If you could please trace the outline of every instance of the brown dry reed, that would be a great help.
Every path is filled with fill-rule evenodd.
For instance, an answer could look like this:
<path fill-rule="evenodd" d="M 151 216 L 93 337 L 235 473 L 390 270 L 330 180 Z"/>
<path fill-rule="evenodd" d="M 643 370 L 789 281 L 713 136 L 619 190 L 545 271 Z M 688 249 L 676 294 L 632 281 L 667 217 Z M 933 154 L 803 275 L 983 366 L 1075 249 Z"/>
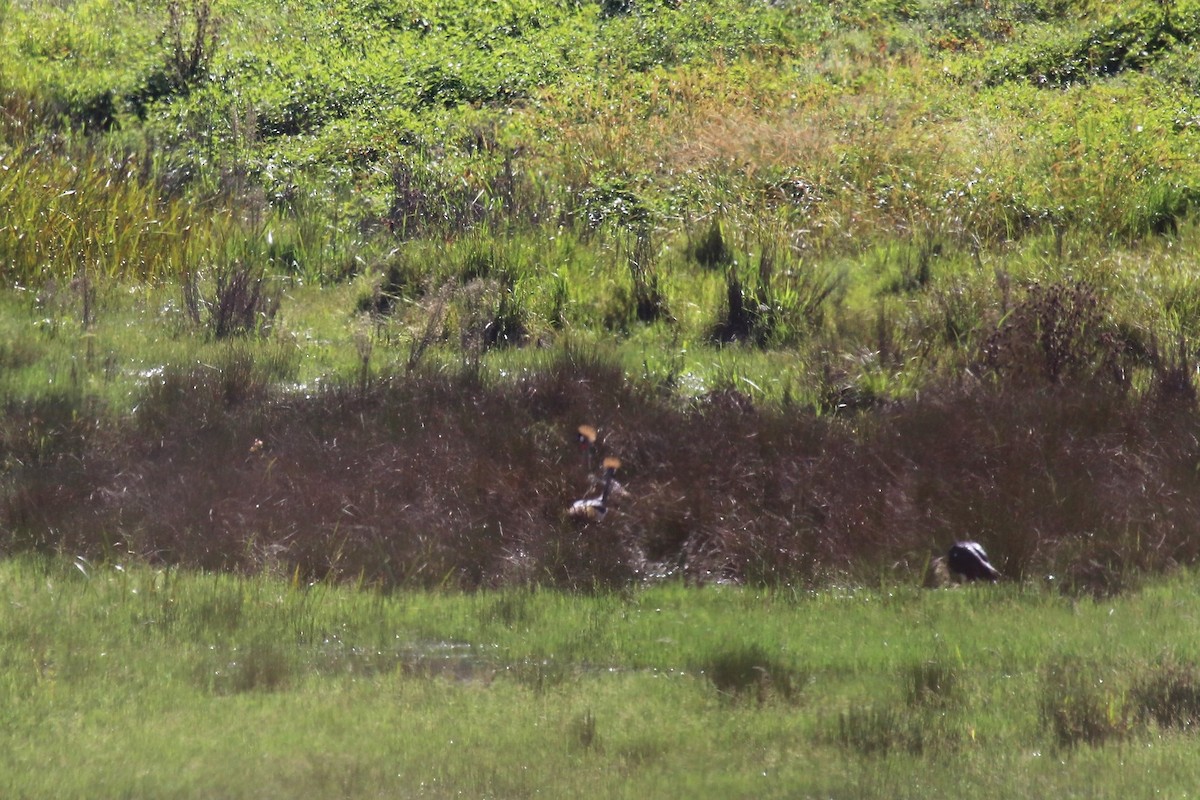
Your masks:
<path fill-rule="evenodd" d="M 286 391 L 242 349 L 216 365 L 169 368 L 146 387 L 133 415 L 122 420 L 75 394 L 6 403 L 0 429 L 0 546 L 6 554 L 34 549 L 97 558 L 130 558 L 209 569 L 286 570 L 289 574 L 359 580 L 382 587 L 540 585 L 589 590 L 669 577 L 698 582 L 815 585 L 836 581 L 918 580 L 931 559 L 957 537 L 979 539 L 1006 577 L 1098 593 L 1120 591 L 1146 574 L 1196 562 L 1200 545 L 1196 468 L 1200 451 L 1191 393 L 1130 391 L 1107 370 L 1082 370 L 1070 356 L 1052 380 L 963 380 L 932 387 L 916 398 L 841 416 L 782 406 L 758 406 L 729 389 L 690 402 L 625 376 L 617 363 L 595 351 L 569 347 L 519 378 L 493 377 L 477 364 L 456 370 L 419 369 L 310 391 Z M 564 513 L 587 475 L 575 435 L 585 420 L 604 429 L 597 455 L 620 457 L 627 495 L 600 526 L 572 526 Z"/>

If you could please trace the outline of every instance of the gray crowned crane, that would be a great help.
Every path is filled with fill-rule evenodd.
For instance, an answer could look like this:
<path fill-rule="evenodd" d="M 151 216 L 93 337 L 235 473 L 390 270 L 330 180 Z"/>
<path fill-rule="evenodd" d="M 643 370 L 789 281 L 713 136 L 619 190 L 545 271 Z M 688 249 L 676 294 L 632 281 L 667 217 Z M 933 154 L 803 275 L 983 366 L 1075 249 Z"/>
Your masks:
<path fill-rule="evenodd" d="M 587 424 L 578 426 L 576 437 L 577 442 L 582 452 L 584 452 L 587 466 L 587 472 L 591 475 L 592 469 L 592 458 L 598 433 L 596 428 Z"/>
<path fill-rule="evenodd" d="M 990 562 L 984 549 L 979 543 L 972 541 L 958 541 L 951 546 L 945 558 L 950 573 L 966 581 L 986 580 L 994 583 L 1000 578 L 1000 574 Z"/>
<path fill-rule="evenodd" d="M 588 521 L 601 521 L 607 515 L 609 497 L 613 490 L 615 472 L 620 467 L 621 461 L 614 457 L 606 457 L 603 462 L 603 487 L 600 496 L 581 499 L 574 502 L 568 510 L 568 516 L 576 519 Z"/>

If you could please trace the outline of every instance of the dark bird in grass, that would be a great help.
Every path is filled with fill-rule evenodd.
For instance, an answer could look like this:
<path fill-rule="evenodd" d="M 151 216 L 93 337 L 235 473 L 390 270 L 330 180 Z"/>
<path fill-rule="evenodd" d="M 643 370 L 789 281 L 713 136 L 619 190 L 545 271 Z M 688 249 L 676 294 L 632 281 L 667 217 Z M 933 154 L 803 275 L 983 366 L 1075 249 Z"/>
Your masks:
<path fill-rule="evenodd" d="M 953 544 L 945 557 L 950 573 L 966 581 L 986 580 L 994 583 L 1000 578 L 1000 574 L 990 562 L 984 548 L 975 541 L 960 541 Z"/>
<path fill-rule="evenodd" d="M 615 472 L 620 466 L 620 459 L 609 457 L 603 460 L 603 487 L 600 496 L 581 499 L 574 502 L 568 510 L 568 515 L 573 518 L 589 521 L 600 521 L 607 515 L 609 499 L 613 489 Z"/>

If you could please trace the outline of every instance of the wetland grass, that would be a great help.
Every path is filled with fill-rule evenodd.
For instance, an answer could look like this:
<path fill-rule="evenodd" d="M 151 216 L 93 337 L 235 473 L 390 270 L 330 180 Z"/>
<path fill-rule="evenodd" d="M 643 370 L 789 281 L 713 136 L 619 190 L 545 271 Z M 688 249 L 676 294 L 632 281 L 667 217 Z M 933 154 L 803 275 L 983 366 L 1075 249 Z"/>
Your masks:
<path fill-rule="evenodd" d="M 1186 620 L 1200 601 L 1188 573 L 1109 601 L 1072 600 L 1044 590 L 1011 586 L 932 591 L 912 589 L 799 592 L 670 584 L 613 594 L 578 595 L 547 591 L 393 593 L 262 575 L 247 577 L 21 557 L 0 562 L 7 647 L 0 666 L 0 701 L 7 719 L 0 763 L 7 793 L 27 797 L 104 794 L 253 797 L 338 793 L 343 796 L 553 793 L 563 797 L 798 796 L 851 794 L 864 797 L 948 795 L 970 790 L 1004 798 L 1045 791 L 1086 791 L 1092 797 L 1121 797 L 1148 781 L 1160 792 L 1188 791 L 1200 773 L 1189 723 L 1163 716 L 1164 698 L 1186 694 L 1197 656 Z M 1116 720 L 1120 736 L 1095 734 Z"/>

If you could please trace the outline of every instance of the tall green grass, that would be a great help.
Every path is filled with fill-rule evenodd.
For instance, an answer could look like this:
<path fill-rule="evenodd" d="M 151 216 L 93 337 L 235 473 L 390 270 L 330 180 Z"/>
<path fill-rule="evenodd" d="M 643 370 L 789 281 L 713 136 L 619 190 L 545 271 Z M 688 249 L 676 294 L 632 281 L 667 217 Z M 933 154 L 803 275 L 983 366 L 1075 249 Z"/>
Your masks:
<path fill-rule="evenodd" d="M 92 151 L 73 158 L 51 147 L 27 148 L 5 152 L 0 177 L 0 196 L 4 210 L 0 226 L 0 257 L 5 262 L 4 283 L 41 286 L 47 283 L 132 281 L 159 281 L 184 269 L 196 249 L 205 246 L 194 241 L 197 232 L 190 227 L 191 206 L 181 200 L 163 200 L 155 183 L 146 176 L 147 165 L 137 156 L 110 159 Z"/>

